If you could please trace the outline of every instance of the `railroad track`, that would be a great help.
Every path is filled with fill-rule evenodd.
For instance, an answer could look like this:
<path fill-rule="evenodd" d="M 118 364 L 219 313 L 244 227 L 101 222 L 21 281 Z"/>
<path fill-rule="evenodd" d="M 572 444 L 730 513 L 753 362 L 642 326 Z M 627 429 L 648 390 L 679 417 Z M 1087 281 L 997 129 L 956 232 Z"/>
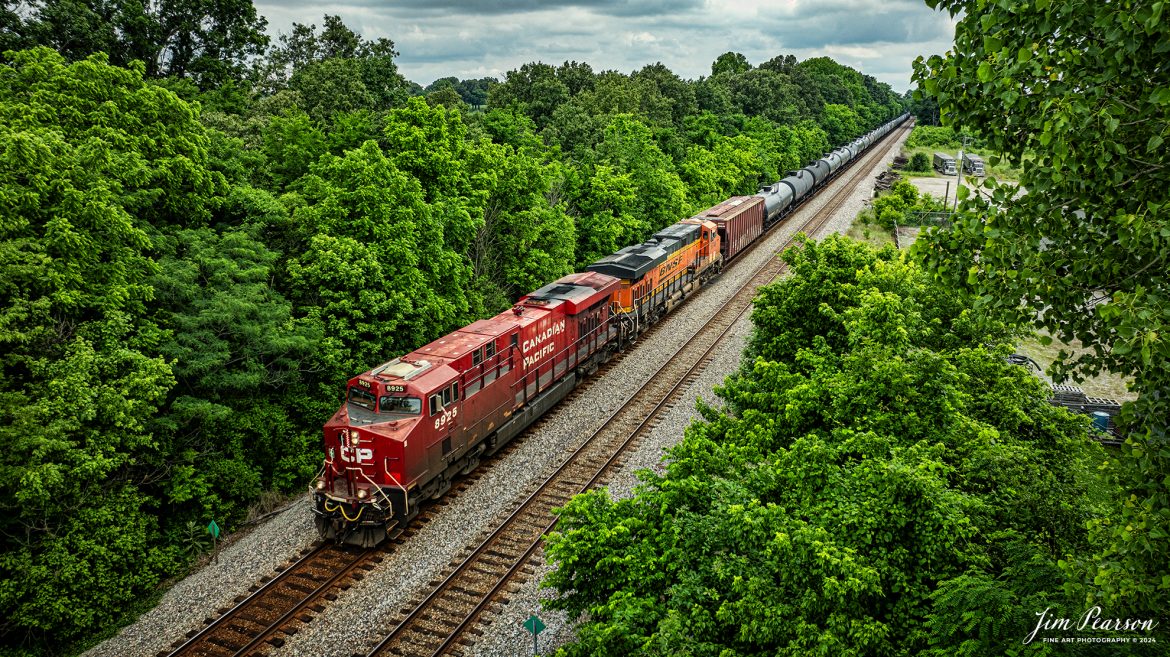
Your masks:
<path fill-rule="evenodd" d="M 274 646 L 283 645 L 283 636 L 295 633 L 292 621 L 307 622 L 313 613 L 322 610 L 318 600 L 336 596 L 334 590 L 362 577 L 360 570 L 371 570 L 381 558 L 374 550 L 364 550 L 319 543 L 304 552 L 299 558 L 283 567 L 275 577 L 265 578 L 246 595 L 237 598 L 233 607 L 222 609 L 218 619 L 207 619 L 207 625 L 202 631 L 195 631 L 171 652 L 160 652 L 159 656 L 237 657 L 250 654 L 265 640 Z"/>
<path fill-rule="evenodd" d="M 607 482 L 607 477 L 617 471 L 622 456 L 655 426 L 664 410 L 671 409 L 686 389 L 712 362 L 716 348 L 750 308 L 757 288 L 776 279 L 787 267 L 779 258 L 770 258 L 732 296 L 692 338 L 664 360 L 662 367 L 617 410 L 489 535 L 441 581 L 432 581 L 430 594 L 402 610 L 391 632 L 368 652 L 368 657 L 397 656 L 432 656 L 457 652 L 475 642 L 470 636 L 483 633 L 479 626 L 485 612 L 507 601 L 507 593 L 516 589 L 514 581 L 519 572 L 531 573 L 545 536 L 558 522 L 551 510 L 564 505 L 575 495 Z M 801 228 L 815 234 L 847 200 L 854 186 L 844 183 Z M 890 145 L 907 128 L 898 128 L 883 145 L 874 148 L 848 171 L 858 169 L 863 176 L 888 152 Z"/>
<path fill-rule="evenodd" d="M 203 629 L 189 631 L 186 640 L 173 643 L 170 651 L 159 651 L 155 657 L 241 657 L 264 654 L 283 645 L 287 637 L 296 634 L 303 625 L 310 622 L 345 590 L 364 578 L 364 574 L 375 569 L 396 546 L 401 544 L 432 519 L 437 512 L 471 487 L 482 475 L 473 473 L 457 482 L 437 504 L 425 506 L 416 519 L 400 533 L 375 548 L 363 548 L 319 542 L 303 550 L 298 557 L 277 568 L 277 575 L 264 577 L 250 587 L 249 592 L 236 597 L 232 605 L 218 610 L 218 616 L 205 618 Z M 516 447 L 509 445 L 491 459 L 503 458 Z"/>
<path fill-rule="evenodd" d="M 236 597 L 232 605 L 218 610 L 218 616 L 204 618 L 204 628 L 188 632 L 186 640 L 175 641 L 170 650 L 159 651 L 155 657 L 241 657 L 265 654 L 273 648 L 279 648 L 305 624 L 324 611 L 328 604 L 337 599 L 339 593 L 363 578 L 363 573 L 373 570 L 388 554 L 393 545 L 398 545 L 415 534 L 422 524 L 429 522 L 441 507 L 447 506 L 482 477 L 479 468 L 472 474 L 457 480 L 450 491 L 433 504 L 426 504 L 415 519 L 399 535 L 371 550 L 318 542 L 302 551 L 298 557 L 278 568 L 276 575 L 263 577 L 249 588 L 249 592 Z M 495 460 L 505 458 L 520 446 L 526 436 L 538 430 L 550 417 L 546 414 L 495 454 L 485 460 L 481 468 L 489 468 Z M 598 380 L 620 363 L 628 352 L 623 352 L 601 366 L 587 382 Z M 569 401 L 584 393 L 588 386 L 582 384 L 564 400 Z M 660 322 L 642 334 L 642 338 L 652 335 L 660 326 Z"/>

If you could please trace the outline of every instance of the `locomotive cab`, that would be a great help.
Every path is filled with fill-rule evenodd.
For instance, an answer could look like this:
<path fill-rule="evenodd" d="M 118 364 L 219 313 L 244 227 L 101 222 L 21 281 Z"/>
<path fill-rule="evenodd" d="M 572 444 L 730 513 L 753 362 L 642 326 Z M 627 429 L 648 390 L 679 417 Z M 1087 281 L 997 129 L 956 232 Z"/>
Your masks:
<path fill-rule="evenodd" d="M 313 488 L 318 529 L 323 536 L 366 546 L 375 544 L 385 538 L 387 526 L 393 527 L 396 519 L 406 519 L 410 514 L 404 488 L 401 484 L 403 453 L 408 437 L 423 418 L 425 397 L 418 387 L 408 383 L 400 376 L 394 381 L 370 374 L 351 378 L 346 389 L 345 402 L 324 427 L 325 461 Z M 429 362 L 409 363 L 410 374 L 429 368 Z"/>
<path fill-rule="evenodd" d="M 314 489 L 317 525 L 322 537 L 365 546 L 374 545 L 415 516 L 422 501 L 443 495 L 456 475 L 468 473 L 477 466 L 485 446 L 472 444 L 478 436 L 461 423 L 469 394 L 482 402 L 511 403 L 512 395 L 506 383 L 490 385 L 511 369 L 511 351 L 497 348 L 498 337 L 460 332 L 446 337 L 419 350 L 350 380 L 344 405 L 325 426 L 326 461 Z"/>

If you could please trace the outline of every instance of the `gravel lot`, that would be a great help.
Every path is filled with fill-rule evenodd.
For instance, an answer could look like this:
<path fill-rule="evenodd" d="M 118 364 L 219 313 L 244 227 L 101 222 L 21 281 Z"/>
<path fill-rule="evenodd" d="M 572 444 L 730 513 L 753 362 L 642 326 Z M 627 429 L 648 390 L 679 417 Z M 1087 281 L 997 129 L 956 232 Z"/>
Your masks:
<path fill-rule="evenodd" d="M 585 384 L 582 394 L 552 410 L 539 430 L 529 432 L 514 451 L 482 472 L 483 476 L 465 492 L 457 496 L 361 582 L 339 596 L 328 609 L 270 655 L 347 657 L 372 645 L 405 604 L 494 525 L 496 517 L 506 514 L 534 485 L 559 464 L 565 453 L 593 432 L 605 416 L 625 400 L 626 391 L 640 385 L 657 370 L 658 357 L 683 345 L 708 316 L 791 237 L 795 221 L 791 217 L 770 233 L 764 246 L 724 273 L 721 278 L 667 318 L 665 327 L 642 341 L 610 372 Z M 172 587 L 154 609 L 110 639 L 85 654 L 94 657 L 148 657 L 168 647 L 247 590 L 256 580 L 297 554 L 316 539 L 307 497 L 223 550 L 218 564 L 208 565 Z M 629 496 L 637 469 L 656 467 L 667 448 L 677 442 L 694 414 L 694 402 L 699 396 L 713 402 L 712 387 L 736 369 L 750 326 L 746 318 L 738 323 L 717 358 L 655 430 L 644 439 L 611 486 L 611 494 Z M 528 655 L 533 641 L 519 623 L 536 612 L 548 626 L 540 640 L 541 652 L 549 651 L 571 638 L 571 626 L 560 615 L 540 611 L 539 599 L 551 593 L 538 587 L 543 568 L 512 597 L 471 651 L 478 656 Z M 824 230 L 843 234 L 873 193 L 870 183 L 897 151 L 896 146 L 855 190 Z M 824 193 L 799 211 L 805 216 L 825 203 Z"/>

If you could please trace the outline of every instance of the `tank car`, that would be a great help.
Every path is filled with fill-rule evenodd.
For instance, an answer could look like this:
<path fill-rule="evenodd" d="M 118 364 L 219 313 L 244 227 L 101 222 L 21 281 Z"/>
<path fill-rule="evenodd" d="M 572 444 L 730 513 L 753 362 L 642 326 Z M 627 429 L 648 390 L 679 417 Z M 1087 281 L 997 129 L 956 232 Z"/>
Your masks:
<path fill-rule="evenodd" d="M 815 184 L 815 179 L 810 172 L 804 169 L 794 171 L 790 171 L 788 176 L 781 180 L 780 183 L 788 186 L 793 190 L 794 200 L 798 202 L 803 200 L 811 191 Z"/>
<path fill-rule="evenodd" d="M 814 187 L 822 185 L 828 180 L 831 171 L 829 163 L 821 158 L 811 163 L 803 169 L 811 174 L 814 180 Z"/>
<path fill-rule="evenodd" d="M 830 176 L 836 175 L 848 160 L 848 150 L 843 148 L 838 148 L 826 155 L 823 159 L 829 166 Z"/>
<path fill-rule="evenodd" d="M 784 216 L 793 205 L 796 199 L 794 187 L 779 181 L 768 186 L 760 188 L 756 195 L 764 199 L 765 219 L 765 225 L 770 225 Z"/>

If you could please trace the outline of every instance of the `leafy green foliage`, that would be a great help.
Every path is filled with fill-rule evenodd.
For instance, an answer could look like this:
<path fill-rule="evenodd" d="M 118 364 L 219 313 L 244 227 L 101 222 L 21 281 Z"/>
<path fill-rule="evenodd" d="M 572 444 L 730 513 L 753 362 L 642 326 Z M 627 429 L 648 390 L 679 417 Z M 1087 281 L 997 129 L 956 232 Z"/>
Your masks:
<path fill-rule="evenodd" d="M 137 461 L 153 457 L 156 447 L 147 427 L 174 381 L 166 363 L 127 346 L 129 318 L 122 316 L 88 324 L 54 357 L 41 357 L 32 363 L 27 384 L 19 389 L 6 380 L 0 408 L 0 441 L 5 445 L 0 480 L 10 493 L 3 502 L 4 549 L 0 553 L 0 608 L 5 609 L 4 642 L 39 644 L 45 637 L 71 638 L 109 623 L 109 610 L 120 609 L 155 585 L 160 576 L 174 571 L 173 555 L 151 550 L 157 543 L 157 519 L 149 510 L 150 499 L 137 490 L 123 473 Z"/>
<path fill-rule="evenodd" d="M 922 213 L 932 213 L 945 212 L 947 208 L 944 202 L 929 194 L 920 194 L 914 184 L 900 179 L 888 192 L 875 199 L 872 206 L 877 223 L 888 230 L 893 230 L 895 225 L 906 226 L 929 225 L 933 222 L 923 220 Z"/>
<path fill-rule="evenodd" d="M 1035 623 L 1031 610 L 1066 605 L 1058 560 L 1087 546 L 1084 520 L 1095 508 L 1084 485 L 1102 449 L 1086 440 L 1085 423 L 1048 404 L 1043 384 L 1005 361 L 1011 331 L 933 282 L 930 275 L 888 249 L 878 252 L 837 237 L 786 251 L 792 276 L 762 290 L 753 310 L 754 332 L 742 370 L 717 389 L 723 408 L 700 405 L 704 420 L 689 427 L 682 443 L 670 451 L 663 474 L 641 472 L 643 483 L 632 499 L 612 501 L 603 490 L 578 496 L 565 507 L 546 550 L 557 566 L 545 579 L 560 595 L 548 605 L 582 617 L 577 640 L 560 649 L 562 655 L 676 654 L 1010 654 L 1050 650 L 1021 643 Z"/>
<path fill-rule="evenodd" d="M 265 34 L 266 20 L 258 16 L 251 0 L 230 0 L 215 2 L 181 0 L 147 3 L 116 0 L 109 2 L 77 2 L 70 0 L 47 0 L 25 5 L 30 11 L 8 18 L 28 42 L 13 47 L 48 45 L 70 60 L 82 60 L 97 52 L 105 52 L 114 64 L 127 67 L 135 60 L 145 63 L 145 74 L 151 77 L 174 77 L 190 79 L 207 89 L 241 77 L 247 59 L 261 53 L 269 41 Z"/>
<path fill-rule="evenodd" d="M 952 127 L 923 125 L 915 127 L 905 142 L 905 148 L 916 148 L 921 147 L 936 148 L 940 147 L 955 150 L 961 146 L 965 137 L 969 148 L 978 149 L 986 148 L 986 143 L 980 138 L 965 131 L 961 133 L 956 132 Z"/>
<path fill-rule="evenodd" d="M 541 128 L 547 126 L 556 108 L 570 99 L 570 88 L 559 78 L 555 67 L 541 63 L 530 63 L 507 73 L 503 82 L 491 88 L 488 98 L 489 107 L 503 109 L 514 107 L 524 112 Z"/>
<path fill-rule="evenodd" d="M 407 83 L 398 71 L 394 58 L 398 55 L 393 42 L 384 38 L 368 41 L 350 29 L 335 15 L 325 15 L 320 33 L 315 25 L 294 23 L 290 34 L 281 35 L 279 43 L 271 48 L 266 59 L 258 63 L 252 76 L 260 87 L 272 93 L 289 87 L 308 97 L 308 105 L 301 108 L 320 119 L 327 118 L 334 112 L 352 109 L 385 109 L 403 103 L 407 96 Z M 336 97 L 348 93 L 354 97 Z"/>
<path fill-rule="evenodd" d="M 319 26 L 298 24 L 257 59 L 266 42 L 252 6 L 234 6 L 40 3 L 23 8 L 0 2 L 0 48 L 58 45 L 5 54 L 0 62 L 0 437 L 0 479 L 11 492 L 0 527 L 0 651 L 51 653 L 76 651 L 123 621 L 109 609 L 134 610 L 208 547 L 200 532 L 211 518 L 232 531 L 257 498 L 301 489 L 320 464 L 319 426 L 336 409 L 338 385 L 349 376 L 512 303 L 518 296 L 727 197 L 753 191 L 830 148 L 822 91 L 791 56 L 753 67 L 739 56 L 711 79 L 689 82 L 657 63 L 627 75 L 575 62 L 524 65 L 503 81 L 442 78 L 424 90 L 399 75 L 392 41 L 365 39 L 332 15 Z M 850 81 L 850 102 L 832 115 L 859 129 L 875 126 L 888 90 L 823 61 L 818 67 Z M 820 540 L 806 531 L 796 541 Z"/>
<path fill-rule="evenodd" d="M 1123 407 L 1121 420 L 1130 437 L 1120 456 L 1104 465 L 1120 492 L 1109 515 L 1091 521 L 1095 536 L 1106 542 L 1101 551 L 1070 566 L 1070 572 L 1079 573 L 1089 599 L 1119 612 L 1163 614 L 1170 605 L 1170 577 L 1165 577 L 1165 556 L 1170 553 L 1170 444 L 1166 443 L 1170 408 L 1170 330 L 1170 281 L 1165 264 L 1170 256 L 1170 162 L 1163 142 L 1170 133 L 1170 76 L 1165 64 L 1170 32 L 1160 1 L 1084 5 L 1042 2 L 1018 7 L 948 1 L 931 3 L 963 16 L 957 23 L 955 47 L 948 55 L 914 63 L 921 96 L 937 99 L 945 123 L 974 132 L 1013 166 L 1021 167 L 1020 186 L 1028 193 L 1016 197 L 1017 186 L 989 182 L 991 199 L 968 198 L 965 213 L 952 229 L 919 243 L 919 256 L 949 284 L 969 292 L 986 312 L 1000 312 L 1042 328 L 1066 343 L 1077 339 L 1093 349 L 1077 357 L 1066 354 L 1053 365 L 1056 378 L 1094 374 L 1106 370 L 1131 377 L 1139 399 Z"/>
<path fill-rule="evenodd" d="M 483 222 L 470 249 L 476 277 L 480 282 L 486 307 L 501 311 L 520 296 L 573 271 L 576 228 L 558 191 L 567 173 L 556 163 L 545 164 L 528 151 L 517 152 L 509 145 L 498 145 L 480 142 L 471 156 L 472 174 L 475 186 L 488 193 L 482 210 Z"/>
<path fill-rule="evenodd" d="M 580 203 L 583 212 L 577 231 L 579 238 L 577 251 L 578 265 L 584 265 L 627 245 L 639 242 L 653 232 L 685 216 L 686 189 L 667 158 L 654 142 L 650 129 L 631 115 L 616 115 L 606 129 L 603 138 L 596 148 L 596 159 L 586 192 Z"/>
<path fill-rule="evenodd" d="M 930 172 L 932 167 L 931 157 L 926 154 L 927 153 L 919 152 L 913 155 L 909 160 L 906 168 L 908 171 L 919 172 Z"/>
<path fill-rule="evenodd" d="M 372 141 L 342 157 L 325 156 L 299 184 L 300 192 L 289 228 L 297 238 L 296 254 L 287 264 L 290 294 L 299 312 L 321 323 L 325 337 L 316 356 L 323 369 L 342 379 L 396 353 L 407 351 L 469 320 L 472 300 L 468 296 L 471 268 L 464 258 L 446 246 L 443 224 L 435 220 L 436 208 L 426 203 L 418 182 L 395 166 Z"/>
<path fill-rule="evenodd" d="M 821 122 L 829 136 L 830 144 L 842 144 L 851 141 L 861 134 L 857 113 L 847 106 L 829 103 L 824 106 L 824 111 Z"/>

